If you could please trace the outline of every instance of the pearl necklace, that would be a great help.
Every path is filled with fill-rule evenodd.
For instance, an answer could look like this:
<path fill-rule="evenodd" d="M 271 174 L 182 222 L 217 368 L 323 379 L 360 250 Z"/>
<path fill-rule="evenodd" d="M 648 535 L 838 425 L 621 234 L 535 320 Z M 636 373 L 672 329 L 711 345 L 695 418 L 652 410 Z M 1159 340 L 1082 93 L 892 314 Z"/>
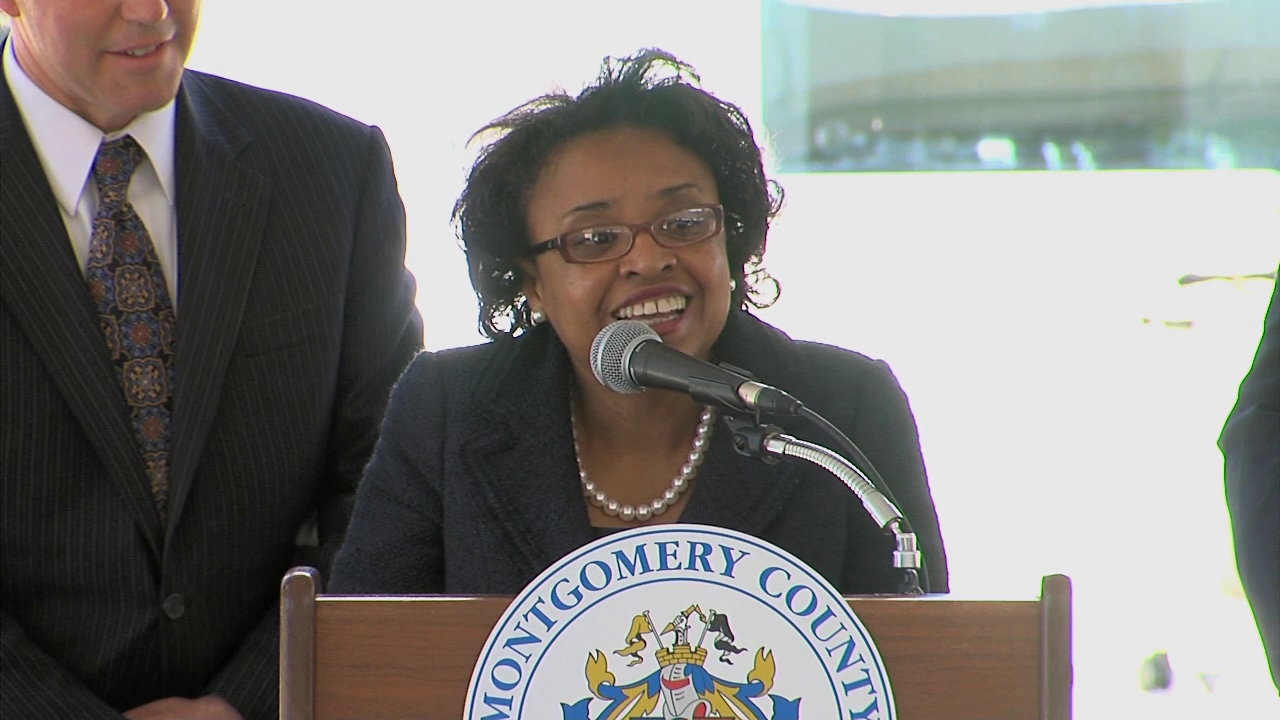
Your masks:
<path fill-rule="evenodd" d="M 706 450 L 709 446 L 715 425 L 716 411 L 710 407 L 703 408 L 687 460 L 666 490 L 658 497 L 648 503 L 637 506 L 622 503 L 610 498 L 590 480 L 582 465 L 579 445 L 576 414 L 570 406 L 570 416 L 575 455 L 583 494 L 593 506 L 602 509 L 608 516 L 615 516 L 625 521 L 645 522 L 658 515 L 665 513 L 669 506 L 674 504 L 688 488 L 704 460 Z"/>

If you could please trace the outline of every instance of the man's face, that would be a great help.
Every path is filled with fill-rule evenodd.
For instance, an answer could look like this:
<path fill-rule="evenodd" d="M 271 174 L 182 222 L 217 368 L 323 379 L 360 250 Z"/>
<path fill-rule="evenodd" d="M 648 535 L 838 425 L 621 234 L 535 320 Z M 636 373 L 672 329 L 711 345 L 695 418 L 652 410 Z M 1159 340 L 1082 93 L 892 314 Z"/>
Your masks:
<path fill-rule="evenodd" d="M 122 128 L 140 114 L 162 107 L 175 96 L 196 29 L 201 0 L 0 0 L 0 8 L 13 17 L 11 39 L 19 63 L 28 76 L 51 97 L 107 133 Z"/>

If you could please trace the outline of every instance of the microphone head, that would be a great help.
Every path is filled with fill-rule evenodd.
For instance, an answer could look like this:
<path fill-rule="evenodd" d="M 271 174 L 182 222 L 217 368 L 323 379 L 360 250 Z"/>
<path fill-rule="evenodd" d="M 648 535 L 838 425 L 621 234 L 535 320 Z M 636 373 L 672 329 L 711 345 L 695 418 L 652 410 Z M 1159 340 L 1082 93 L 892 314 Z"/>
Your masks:
<path fill-rule="evenodd" d="M 662 342 L 661 337 L 645 323 L 633 320 L 621 320 L 610 324 L 600 331 L 593 341 L 590 358 L 592 371 L 599 382 L 607 388 L 620 394 L 635 394 L 643 391 L 644 387 L 634 381 L 628 369 L 631 354 L 638 345 L 650 341 Z"/>

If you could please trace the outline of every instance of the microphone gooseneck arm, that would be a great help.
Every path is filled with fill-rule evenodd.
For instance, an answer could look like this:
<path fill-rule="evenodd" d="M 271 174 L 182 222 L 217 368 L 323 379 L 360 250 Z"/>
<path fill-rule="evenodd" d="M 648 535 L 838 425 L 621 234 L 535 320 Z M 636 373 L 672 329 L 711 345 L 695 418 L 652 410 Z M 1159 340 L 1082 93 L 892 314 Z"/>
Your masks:
<path fill-rule="evenodd" d="M 891 506 L 897 509 L 901 505 L 889 486 L 868 457 L 840 429 L 810 408 L 802 406 L 797 413 L 798 417 L 807 421 L 815 428 L 835 442 L 837 450 L 842 454 L 837 456 L 851 463 L 855 469 L 866 473 L 860 476 L 870 482 L 875 489 L 881 492 Z M 917 571 L 920 584 L 927 593 L 931 586 L 928 566 L 922 559 Z M 898 521 L 901 531 L 914 533 L 909 519 L 904 516 Z"/>
<path fill-rule="evenodd" d="M 776 427 L 755 425 L 739 421 L 730 421 L 734 431 L 734 448 L 740 453 L 759 458 L 767 462 L 776 462 L 785 456 L 801 459 L 823 468 L 842 481 L 859 499 L 868 513 L 881 529 L 893 535 L 895 540 L 893 566 L 903 571 L 899 587 L 899 594 L 911 596 L 924 595 L 920 582 L 922 559 L 915 533 L 910 530 L 902 513 L 866 476 L 860 469 L 838 454 L 822 446 L 784 434 Z"/>
<path fill-rule="evenodd" d="M 815 428 L 831 439 L 835 444 L 842 456 L 861 470 L 866 471 L 864 476 L 874 486 L 883 493 L 892 505 L 898 506 L 899 502 L 888 485 L 870 460 L 840 429 L 820 415 L 805 406 L 798 411 L 798 416 L 807 421 Z M 903 521 L 906 529 L 910 530 L 910 522 L 904 517 Z"/>

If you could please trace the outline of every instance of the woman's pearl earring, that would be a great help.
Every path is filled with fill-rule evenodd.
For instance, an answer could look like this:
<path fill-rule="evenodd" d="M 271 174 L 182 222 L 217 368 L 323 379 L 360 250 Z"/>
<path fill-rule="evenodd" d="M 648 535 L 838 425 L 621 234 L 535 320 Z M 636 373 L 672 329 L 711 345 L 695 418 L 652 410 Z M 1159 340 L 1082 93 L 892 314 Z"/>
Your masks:
<path fill-rule="evenodd" d="M 535 326 L 542 324 L 546 321 L 545 313 L 539 309 L 534 309 L 529 313 L 530 323 Z"/>
<path fill-rule="evenodd" d="M 737 288 L 737 283 L 736 279 L 731 278 L 729 283 L 730 293 L 735 292 Z"/>

